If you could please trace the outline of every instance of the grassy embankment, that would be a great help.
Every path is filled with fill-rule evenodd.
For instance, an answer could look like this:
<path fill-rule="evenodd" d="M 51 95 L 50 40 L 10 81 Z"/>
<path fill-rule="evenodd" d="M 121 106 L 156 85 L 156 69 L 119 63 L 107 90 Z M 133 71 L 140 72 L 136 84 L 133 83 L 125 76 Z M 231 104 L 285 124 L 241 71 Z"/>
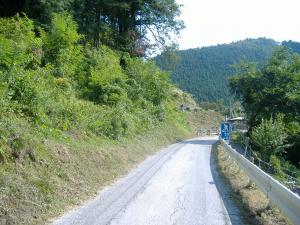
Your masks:
<path fill-rule="evenodd" d="M 217 112 L 201 110 L 191 98 L 185 96 L 185 99 L 178 99 L 191 109 L 180 115 L 188 118 L 188 125 L 186 120 L 169 120 L 139 134 L 115 140 L 101 136 L 92 136 L 74 132 L 65 132 L 58 135 L 44 135 L 36 132 L 34 127 L 27 127 L 24 134 L 19 134 L 16 140 L 20 146 L 15 146 L 15 150 L 20 152 L 18 158 L 13 161 L 8 160 L 0 165 L 1 182 L 0 187 L 0 224 L 44 224 L 51 218 L 58 216 L 66 210 L 94 196 L 103 186 L 108 185 L 122 175 L 126 173 L 145 158 L 166 145 L 195 135 L 196 121 L 203 120 L 201 127 L 206 128 L 216 127 L 222 117 Z"/>
<path fill-rule="evenodd" d="M 217 144 L 215 150 L 215 155 L 217 160 L 218 170 L 229 185 L 232 190 L 232 194 L 235 201 L 240 207 L 245 215 L 248 215 L 250 220 L 252 220 L 253 224 L 270 225 L 284 225 L 291 224 L 285 216 L 281 213 L 279 209 L 272 205 L 266 195 L 256 187 L 254 183 L 249 179 L 248 175 L 243 172 L 239 167 L 228 155 L 220 144 Z"/>

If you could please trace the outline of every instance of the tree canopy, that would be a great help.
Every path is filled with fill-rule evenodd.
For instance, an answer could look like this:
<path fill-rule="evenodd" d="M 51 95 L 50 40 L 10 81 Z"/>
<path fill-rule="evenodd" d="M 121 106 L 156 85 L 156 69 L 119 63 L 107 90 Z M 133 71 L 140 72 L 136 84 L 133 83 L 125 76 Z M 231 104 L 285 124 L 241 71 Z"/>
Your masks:
<path fill-rule="evenodd" d="M 83 42 L 87 42 L 91 43 L 95 46 L 106 45 L 116 50 L 125 51 L 134 56 L 144 56 L 146 52 L 157 48 L 162 49 L 173 42 L 170 35 L 174 34 L 178 35 L 180 30 L 184 27 L 183 22 L 177 18 L 180 14 L 180 7 L 175 0 L 167 0 L 163 1 L 157 0 L 112 0 L 108 1 L 102 0 L 55 0 L 51 1 L 35 0 L 29 0 L 21 1 L 13 0 L 5 3 L 0 11 L 0 17 L 14 16 L 17 13 L 25 13 L 37 23 L 47 29 L 51 27 L 51 22 L 52 14 L 65 11 L 71 14 L 77 23 L 79 33 L 84 35 Z"/>
<path fill-rule="evenodd" d="M 297 151 L 300 146 L 300 55 L 293 53 L 286 47 L 279 47 L 265 66 L 260 69 L 255 67 L 253 64 L 242 64 L 239 71 L 235 77 L 231 79 L 230 84 L 231 90 L 241 102 L 245 110 L 250 127 L 250 130 L 259 125 L 265 119 L 275 118 L 278 116 L 282 116 L 288 137 L 288 141 L 291 146 L 288 152 L 288 156 L 290 160 L 298 163 L 300 159 L 299 151 Z"/>

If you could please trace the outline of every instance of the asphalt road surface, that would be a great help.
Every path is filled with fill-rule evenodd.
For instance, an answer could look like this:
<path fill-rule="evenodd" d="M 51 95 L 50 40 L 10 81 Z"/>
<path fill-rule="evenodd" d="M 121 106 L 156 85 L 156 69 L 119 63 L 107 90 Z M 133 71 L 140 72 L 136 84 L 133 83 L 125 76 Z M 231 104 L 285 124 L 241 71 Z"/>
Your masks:
<path fill-rule="evenodd" d="M 151 156 L 125 177 L 121 179 L 111 186 L 101 191 L 97 197 L 84 205 L 73 210 L 67 213 L 52 224 L 56 225 L 170 225 L 238 225 L 245 224 L 241 218 L 239 209 L 235 206 L 231 199 L 229 190 L 217 174 L 212 153 L 212 145 L 217 141 L 217 137 L 202 137 L 181 142 L 170 146 Z"/>

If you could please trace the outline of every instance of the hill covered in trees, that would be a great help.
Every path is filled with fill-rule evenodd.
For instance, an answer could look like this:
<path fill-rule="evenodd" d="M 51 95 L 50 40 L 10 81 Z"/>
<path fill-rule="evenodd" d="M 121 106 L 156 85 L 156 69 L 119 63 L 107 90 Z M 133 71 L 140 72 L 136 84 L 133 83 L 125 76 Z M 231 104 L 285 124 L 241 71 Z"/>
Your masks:
<path fill-rule="evenodd" d="M 289 40 L 290 41 L 284 41 L 282 42 L 282 46 L 285 46 L 286 47 L 295 53 L 300 54 L 300 43 L 298 42 L 293 41 Z"/>
<path fill-rule="evenodd" d="M 259 64 L 265 64 L 267 60 L 271 55 L 275 47 L 281 44 L 271 39 L 261 38 L 257 39 L 247 39 L 242 41 L 234 42 L 230 44 L 224 44 L 215 46 L 184 50 L 175 52 L 178 56 L 177 60 L 178 64 L 173 68 L 172 77 L 173 82 L 179 86 L 182 89 L 190 93 L 200 102 L 215 102 L 221 100 L 228 101 L 229 94 L 228 79 L 234 74 L 235 70 L 232 65 L 237 64 L 243 61 L 257 62 Z M 157 63 L 160 68 L 168 70 L 172 62 L 162 54 L 156 58 Z M 281 43 L 284 45 L 296 51 L 300 52 L 300 45 L 296 42 L 289 41 Z"/>

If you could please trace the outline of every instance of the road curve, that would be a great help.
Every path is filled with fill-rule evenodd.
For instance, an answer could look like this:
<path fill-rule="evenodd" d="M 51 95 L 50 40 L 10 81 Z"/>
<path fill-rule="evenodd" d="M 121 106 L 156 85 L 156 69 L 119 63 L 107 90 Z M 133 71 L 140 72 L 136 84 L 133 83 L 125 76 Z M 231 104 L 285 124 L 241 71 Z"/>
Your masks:
<path fill-rule="evenodd" d="M 101 192 L 95 199 L 80 207 L 69 212 L 54 222 L 53 225 L 226 225 L 230 225 L 245 224 L 241 218 L 239 210 L 231 200 L 229 191 L 217 174 L 211 152 L 213 144 L 217 141 L 217 137 L 203 137 L 189 140 L 174 144 L 147 159 L 129 174 Z"/>

